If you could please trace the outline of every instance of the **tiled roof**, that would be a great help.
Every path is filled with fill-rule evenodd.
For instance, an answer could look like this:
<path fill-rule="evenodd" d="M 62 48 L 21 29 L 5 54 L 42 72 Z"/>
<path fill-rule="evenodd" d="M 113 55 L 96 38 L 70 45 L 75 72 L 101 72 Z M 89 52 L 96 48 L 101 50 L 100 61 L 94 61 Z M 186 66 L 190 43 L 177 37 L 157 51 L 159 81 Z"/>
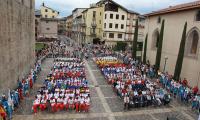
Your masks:
<path fill-rule="evenodd" d="M 104 4 L 108 2 L 110 2 L 116 5 L 129 13 L 135 14 L 139 14 L 138 15 L 140 14 L 132 10 L 129 10 L 116 2 L 112 0 L 100 0 L 100 1 L 95 4 Z"/>
<path fill-rule="evenodd" d="M 156 11 L 154 11 L 151 13 L 144 15 L 147 16 L 153 16 L 163 14 L 175 12 L 187 10 L 198 8 L 200 8 L 200 0 L 197 1 L 188 3 L 176 5 L 177 6 L 171 6 L 167 8 Z"/>
<path fill-rule="evenodd" d="M 41 16 L 41 14 L 40 10 L 36 10 L 35 12 L 35 16 Z"/>

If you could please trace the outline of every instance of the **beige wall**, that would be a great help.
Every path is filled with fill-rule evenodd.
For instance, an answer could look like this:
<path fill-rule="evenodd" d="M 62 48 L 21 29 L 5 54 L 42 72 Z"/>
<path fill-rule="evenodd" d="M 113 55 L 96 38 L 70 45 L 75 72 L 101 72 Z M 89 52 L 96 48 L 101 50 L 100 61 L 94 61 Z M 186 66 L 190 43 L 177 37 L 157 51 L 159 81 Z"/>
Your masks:
<path fill-rule="evenodd" d="M 48 21 L 44 20 L 41 20 L 41 31 L 40 35 L 46 37 L 57 37 L 58 27 L 58 22 L 56 21 L 46 20 Z M 49 27 L 49 31 L 48 29 Z"/>
<path fill-rule="evenodd" d="M 165 19 L 165 27 L 163 45 L 162 51 L 161 66 L 161 70 L 163 70 L 164 64 L 164 57 L 166 56 L 168 57 L 166 69 L 170 74 L 173 74 L 175 66 L 179 48 L 183 30 L 184 25 L 187 20 L 188 24 L 187 32 L 193 28 L 194 27 L 198 27 L 196 28 L 200 29 L 200 24 L 194 20 L 195 18 L 196 10 L 189 10 L 191 11 L 186 11 L 168 14 L 162 15 L 161 16 L 162 19 Z M 200 60 L 199 50 L 198 53 L 198 57 L 197 59 L 191 58 L 185 56 L 183 63 L 183 67 L 181 75 L 182 78 L 185 77 L 189 80 L 190 80 L 190 84 L 193 86 L 197 84 L 198 79 L 200 70 L 200 63 L 199 58 Z M 147 57 L 153 65 L 155 63 L 156 51 L 157 50 L 152 50 L 152 37 L 154 30 L 158 28 L 160 32 L 161 22 L 159 25 L 157 22 L 158 16 L 155 16 L 147 18 L 145 25 L 145 34 L 148 33 L 149 35 L 148 40 Z"/>
<path fill-rule="evenodd" d="M 55 18 L 58 17 L 59 13 L 56 11 L 45 6 L 41 6 L 40 12 L 41 11 L 42 18 Z M 47 8 L 48 11 L 47 12 L 45 11 Z M 46 16 L 47 16 L 48 17 L 46 17 Z"/>
<path fill-rule="evenodd" d="M 82 22 L 85 22 L 86 24 L 86 26 L 85 27 L 81 27 L 83 28 L 83 32 L 85 32 L 86 36 L 86 43 L 90 43 L 89 42 L 91 43 L 93 40 L 93 38 L 97 38 L 102 39 L 102 36 L 103 32 L 102 34 L 103 18 L 103 13 L 104 15 L 103 7 L 98 7 L 96 8 L 91 8 L 84 12 L 83 15 Z M 97 26 L 93 29 L 95 29 L 96 37 L 92 37 L 91 34 L 91 30 L 92 26 L 90 25 L 94 22 L 96 25 Z M 96 11 L 96 18 L 93 22 L 93 11 Z"/>
<path fill-rule="evenodd" d="M 10 88 L 12 89 L 16 87 L 17 85 L 17 80 L 19 76 L 19 79 L 28 74 L 30 72 L 30 68 L 33 67 L 35 59 L 35 37 L 34 10 L 34 0 L 24 0 L 24 3 L 19 2 L 19 0 L 0 0 L 0 22 L 1 20 L 0 29 L 0 82 L 0 93 L 5 92 Z"/>

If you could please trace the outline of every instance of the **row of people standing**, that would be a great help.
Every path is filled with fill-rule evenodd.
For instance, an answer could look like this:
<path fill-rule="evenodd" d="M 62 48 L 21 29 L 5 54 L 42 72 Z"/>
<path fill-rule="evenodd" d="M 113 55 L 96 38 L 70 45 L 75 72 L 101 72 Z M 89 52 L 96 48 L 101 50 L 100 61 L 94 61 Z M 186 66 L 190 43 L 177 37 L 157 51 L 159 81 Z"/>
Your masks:
<path fill-rule="evenodd" d="M 171 75 L 167 73 L 159 73 L 159 83 L 167 90 L 172 94 L 173 94 L 174 98 L 176 98 L 180 99 L 181 102 L 188 103 L 191 101 L 192 107 L 192 109 L 198 109 L 196 110 L 200 111 L 200 95 L 198 93 L 199 91 L 197 86 L 196 86 L 193 88 L 191 88 L 188 84 L 188 82 L 185 77 L 183 80 L 177 81 L 174 80 L 172 75 Z"/>
<path fill-rule="evenodd" d="M 12 117 L 13 111 L 19 107 L 20 103 L 24 98 L 25 97 L 29 96 L 29 90 L 33 88 L 33 84 L 35 83 L 37 78 L 37 74 L 41 71 L 41 66 L 40 62 L 36 62 L 35 65 L 34 69 L 31 69 L 31 71 L 27 77 L 26 79 L 25 77 L 21 80 L 17 80 L 17 88 L 13 90 L 9 90 L 7 95 L 5 94 L 3 94 L 0 98 L 0 115 L 4 120 L 7 119 L 5 118 L 12 119 Z"/>

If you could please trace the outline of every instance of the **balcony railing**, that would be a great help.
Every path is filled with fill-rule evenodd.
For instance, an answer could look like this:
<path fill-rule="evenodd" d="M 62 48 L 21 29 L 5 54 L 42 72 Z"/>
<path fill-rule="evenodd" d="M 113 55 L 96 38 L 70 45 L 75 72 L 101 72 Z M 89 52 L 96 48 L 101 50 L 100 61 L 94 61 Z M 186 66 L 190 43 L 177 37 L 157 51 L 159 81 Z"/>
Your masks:
<path fill-rule="evenodd" d="M 97 26 L 96 21 L 92 21 L 91 25 L 92 27 L 96 27 Z"/>
<path fill-rule="evenodd" d="M 96 37 L 96 33 L 91 32 L 91 34 L 90 32 L 91 37 Z"/>
<path fill-rule="evenodd" d="M 81 23 L 82 28 L 83 27 L 86 27 L 86 23 L 84 19 Z"/>

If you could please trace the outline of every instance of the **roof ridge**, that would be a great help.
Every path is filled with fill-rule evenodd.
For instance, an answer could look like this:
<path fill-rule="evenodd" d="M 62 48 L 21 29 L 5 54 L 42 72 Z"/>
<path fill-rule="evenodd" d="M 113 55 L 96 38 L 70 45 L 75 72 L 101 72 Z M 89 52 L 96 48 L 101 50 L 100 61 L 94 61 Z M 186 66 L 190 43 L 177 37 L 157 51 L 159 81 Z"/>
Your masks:
<path fill-rule="evenodd" d="M 166 8 L 155 11 L 151 11 L 153 12 L 146 14 L 147 16 L 151 15 L 149 16 L 159 14 L 164 14 L 169 12 L 173 12 L 177 11 L 190 9 L 195 8 L 200 5 L 200 0 L 196 0 L 198 1 L 188 2 L 190 3 L 184 3 L 172 6 L 170 6 Z"/>

